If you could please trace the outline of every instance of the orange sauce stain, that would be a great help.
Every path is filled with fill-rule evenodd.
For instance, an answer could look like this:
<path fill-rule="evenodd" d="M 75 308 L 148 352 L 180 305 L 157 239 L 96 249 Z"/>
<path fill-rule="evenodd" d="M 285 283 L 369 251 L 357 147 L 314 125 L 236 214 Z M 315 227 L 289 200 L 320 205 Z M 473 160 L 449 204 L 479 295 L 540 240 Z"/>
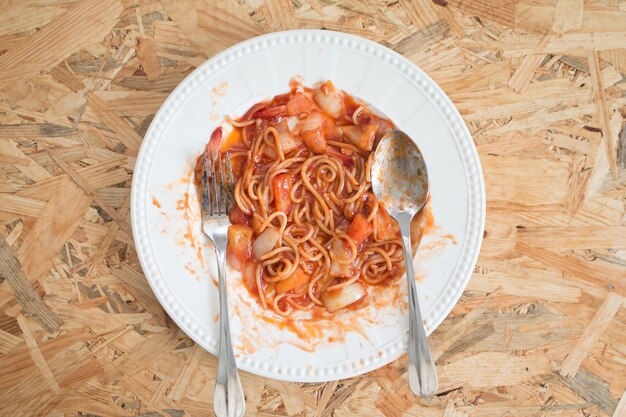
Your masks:
<path fill-rule="evenodd" d="M 200 276 L 194 268 L 189 264 L 185 264 L 185 268 L 191 275 L 195 276 L 196 283 L 201 281 L 201 277 Z"/>
<path fill-rule="evenodd" d="M 193 235 L 193 231 L 192 231 L 190 226 L 187 226 L 187 230 L 184 234 L 183 237 L 185 241 L 189 241 L 193 242 L 194 237 Z"/>
<path fill-rule="evenodd" d="M 184 184 L 190 184 L 191 182 L 192 177 L 193 173 L 192 172 L 188 172 L 181 180 L 181 183 Z"/>
<path fill-rule="evenodd" d="M 420 250 L 426 252 L 431 252 L 438 253 L 444 249 L 448 244 L 447 239 L 441 239 L 425 244 L 420 245 Z"/>
<path fill-rule="evenodd" d="M 178 200 L 177 201 L 177 205 L 176 209 L 180 211 L 184 211 L 190 208 L 189 203 L 189 193 L 185 191 L 182 198 Z"/>
<path fill-rule="evenodd" d="M 261 319 L 262 320 L 266 322 L 274 325 L 280 329 L 281 330 L 285 329 L 287 325 L 287 320 L 278 320 L 274 318 L 267 316 L 262 316 Z"/>
<path fill-rule="evenodd" d="M 240 340 L 241 344 L 239 346 L 239 350 L 247 354 L 251 354 L 255 352 L 256 350 L 256 345 L 253 338 L 246 336 L 241 335 Z"/>
<path fill-rule="evenodd" d="M 426 204 L 424 208 L 424 217 L 425 223 L 422 231 L 423 235 L 428 234 L 432 231 L 435 226 L 435 222 L 434 215 L 433 215 L 430 203 L 431 198 L 429 195 Z"/>
<path fill-rule="evenodd" d="M 205 261 L 201 245 L 194 243 L 195 247 L 196 245 L 197 258 L 200 262 L 202 267 L 204 268 L 205 266 Z"/>
<path fill-rule="evenodd" d="M 308 318 L 304 319 L 278 318 L 269 317 L 264 315 L 260 317 L 262 321 L 272 324 L 281 330 L 286 330 L 294 334 L 298 337 L 299 341 L 289 341 L 295 346 L 306 351 L 314 351 L 318 346 L 326 341 L 329 343 L 343 343 L 348 332 L 353 332 L 358 334 L 366 340 L 371 342 L 366 333 L 366 329 L 374 322 L 358 314 L 349 314 L 339 318 L 329 313 L 328 317 L 320 318 Z"/>
<path fill-rule="evenodd" d="M 455 235 L 451 234 L 447 234 L 443 236 L 443 238 L 448 239 L 453 245 L 457 245 L 458 243 L 458 242 Z"/>
<path fill-rule="evenodd" d="M 286 329 L 297 335 L 300 339 L 304 339 L 305 340 L 309 338 L 309 334 L 303 329 L 300 329 L 293 320 L 287 320 L 285 321 L 286 325 Z"/>
<path fill-rule="evenodd" d="M 291 344 L 295 347 L 299 348 L 299 349 L 309 353 L 311 353 L 315 352 L 316 348 L 311 346 L 305 345 L 301 343 L 297 342 L 292 342 Z"/>
<path fill-rule="evenodd" d="M 211 93 L 215 96 L 219 97 L 223 97 L 226 93 L 228 87 L 228 83 L 229 82 L 225 81 L 218 85 L 219 86 L 214 87 L 211 89 Z"/>
<path fill-rule="evenodd" d="M 152 204 L 156 207 L 160 209 L 161 207 L 161 205 L 159 201 L 156 197 L 152 197 Z"/>
<path fill-rule="evenodd" d="M 397 283 L 386 288 L 380 287 L 374 287 L 375 294 L 369 294 L 375 310 L 382 309 L 392 306 L 404 310 L 408 307 L 408 301 L 406 292 L 404 289 L 403 283 Z"/>
<path fill-rule="evenodd" d="M 178 244 L 184 247 L 190 247 L 195 251 L 197 259 L 199 260 L 203 270 L 205 267 L 205 262 L 203 253 L 204 249 L 199 238 L 194 232 L 194 226 L 190 200 L 191 197 L 189 192 L 184 192 L 182 198 L 177 200 L 176 209 L 177 211 L 181 212 L 181 217 L 186 221 L 184 230 L 181 237 L 177 240 Z M 192 173 L 187 173 L 180 181 L 180 183 L 187 185 L 191 183 Z M 197 280 L 201 280 L 200 275 L 194 272 Z"/>

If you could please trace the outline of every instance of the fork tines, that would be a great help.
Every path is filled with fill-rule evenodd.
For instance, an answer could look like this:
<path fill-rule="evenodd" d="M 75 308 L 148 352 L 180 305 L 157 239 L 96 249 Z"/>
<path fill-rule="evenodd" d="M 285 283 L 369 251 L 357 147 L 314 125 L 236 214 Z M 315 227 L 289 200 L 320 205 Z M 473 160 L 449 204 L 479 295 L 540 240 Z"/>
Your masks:
<path fill-rule="evenodd" d="M 220 153 L 208 152 L 204 151 L 202 161 L 202 200 L 203 215 L 211 217 L 223 216 L 227 216 L 234 203 L 233 201 L 234 181 L 230 159 L 227 152 L 225 156 L 225 162 L 222 164 L 222 158 Z"/>

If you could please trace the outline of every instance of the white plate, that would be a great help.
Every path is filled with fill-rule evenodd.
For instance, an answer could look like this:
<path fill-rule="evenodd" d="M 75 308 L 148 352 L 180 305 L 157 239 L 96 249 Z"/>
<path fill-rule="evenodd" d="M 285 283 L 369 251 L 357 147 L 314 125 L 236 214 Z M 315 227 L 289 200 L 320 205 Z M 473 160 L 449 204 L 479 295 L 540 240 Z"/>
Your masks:
<path fill-rule="evenodd" d="M 461 117 L 445 94 L 424 72 L 402 56 L 380 45 L 355 36 L 327 31 L 303 30 L 269 34 L 243 42 L 217 55 L 189 75 L 165 101 L 148 130 L 136 164 L 132 190 L 132 224 L 138 255 L 151 287 L 166 311 L 184 332 L 209 352 L 216 354 L 218 331 L 218 292 L 210 277 L 216 275 L 212 249 L 201 234 L 194 191 L 187 181 L 195 160 L 215 127 L 221 123 L 225 115 L 239 115 L 255 102 L 287 91 L 289 79 L 301 75 L 305 86 L 329 79 L 341 89 L 370 103 L 389 117 L 417 142 L 425 156 L 429 171 L 432 208 L 437 228 L 423 240 L 416 261 L 421 309 L 429 334 L 441 323 L 459 298 L 468 281 L 477 258 L 484 228 L 485 198 L 481 167 L 472 139 Z M 232 334 L 238 366 L 245 371 L 281 380 L 315 382 L 351 377 L 379 367 L 399 357 L 407 349 L 406 286 L 404 279 L 373 297 L 378 304 L 306 326 L 302 321 L 281 329 L 274 313 L 262 310 L 242 286 L 240 275 L 231 271 L 228 287 Z M 190 208 L 182 208 L 185 192 L 190 192 Z M 299 337 L 292 331 L 294 326 L 306 331 L 307 336 Z"/>

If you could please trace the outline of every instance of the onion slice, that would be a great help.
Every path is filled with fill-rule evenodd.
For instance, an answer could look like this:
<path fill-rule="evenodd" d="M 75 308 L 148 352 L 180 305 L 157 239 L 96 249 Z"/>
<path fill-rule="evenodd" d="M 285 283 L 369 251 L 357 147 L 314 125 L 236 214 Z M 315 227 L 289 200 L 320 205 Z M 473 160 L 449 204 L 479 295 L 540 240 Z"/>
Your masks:
<path fill-rule="evenodd" d="M 334 312 L 353 304 L 365 297 L 367 293 L 363 285 L 357 282 L 356 282 L 345 287 L 331 291 L 325 291 L 322 296 L 321 299 L 324 305 L 329 312 Z"/>
<path fill-rule="evenodd" d="M 256 260 L 260 261 L 262 257 L 273 250 L 280 237 L 279 233 L 275 229 L 267 228 L 257 237 L 252 246 L 252 253 Z"/>

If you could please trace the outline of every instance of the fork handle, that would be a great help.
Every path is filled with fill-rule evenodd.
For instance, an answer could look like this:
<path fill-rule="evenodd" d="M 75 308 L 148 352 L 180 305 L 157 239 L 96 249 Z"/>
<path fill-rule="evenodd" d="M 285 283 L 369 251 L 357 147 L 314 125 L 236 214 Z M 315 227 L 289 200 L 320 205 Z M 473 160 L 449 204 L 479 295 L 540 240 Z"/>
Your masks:
<path fill-rule="evenodd" d="M 233 351 L 231 340 L 229 322 L 226 282 L 225 276 L 226 270 L 226 238 L 222 239 L 215 239 L 215 244 L 218 263 L 219 293 L 220 327 L 217 374 L 214 395 L 214 412 L 217 417 L 243 417 L 245 410 L 245 399 Z"/>

